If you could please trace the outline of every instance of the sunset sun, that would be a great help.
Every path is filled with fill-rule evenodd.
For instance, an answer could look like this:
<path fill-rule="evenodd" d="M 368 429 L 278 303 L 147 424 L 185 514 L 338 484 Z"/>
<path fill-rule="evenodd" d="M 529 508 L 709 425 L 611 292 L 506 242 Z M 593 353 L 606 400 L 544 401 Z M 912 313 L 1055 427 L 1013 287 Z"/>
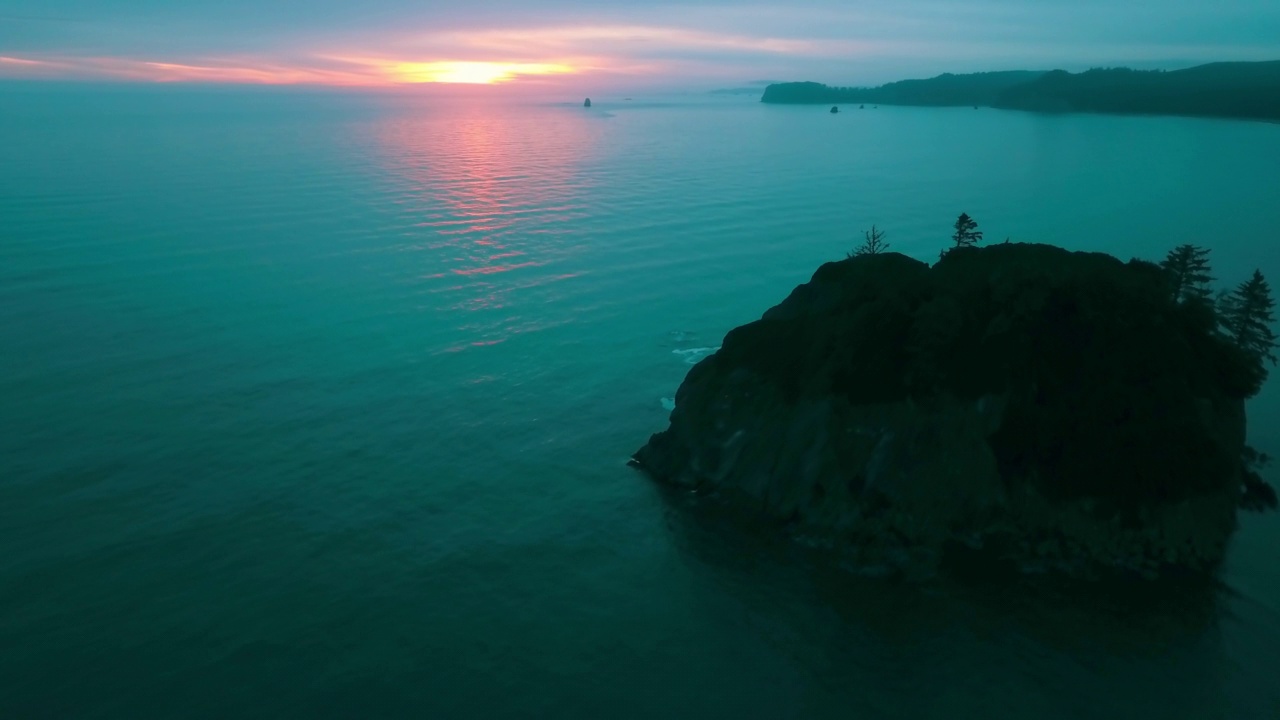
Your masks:
<path fill-rule="evenodd" d="M 564 74 L 574 72 L 573 68 L 566 65 L 547 63 L 513 63 L 462 61 L 443 61 L 439 62 L 406 62 L 396 63 L 388 68 L 390 76 L 398 82 L 420 83 L 496 84 L 510 81 L 520 76 Z"/>

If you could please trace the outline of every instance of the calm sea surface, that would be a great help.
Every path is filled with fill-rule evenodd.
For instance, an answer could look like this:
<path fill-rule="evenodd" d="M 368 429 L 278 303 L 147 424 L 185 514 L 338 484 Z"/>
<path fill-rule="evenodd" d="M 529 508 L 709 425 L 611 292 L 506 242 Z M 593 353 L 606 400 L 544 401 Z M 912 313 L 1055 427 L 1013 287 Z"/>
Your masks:
<path fill-rule="evenodd" d="M 1193 119 L 1038 115 L 994 110 L 772 107 L 741 98 L 596 99 L 596 107 L 270 92 L 6 87 L 0 88 L 0 716 L 7 718 L 1109 718 L 1280 718 L 1280 517 L 1245 516 L 1219 592 L 1072 592 L 951 582 L 904 586 L 843 571 L 829 558 L 655 487 L 623 464 L 659 428 L 683 374 L 734 326 L 756 318 L 825 261 L 842 257 L 875 222 L 894 250 L 933 260 L 961 210 L 975 216 L 989 241 L 1033 240 L 1150 259 L 1185 241 L 1212 247 L 1216 276 L 1233 284 L 1257 267 L 1280 285 L 1280 125 Z M 1250 405 L 1252 443 L 1280 456 L 1280 380 Z"/>

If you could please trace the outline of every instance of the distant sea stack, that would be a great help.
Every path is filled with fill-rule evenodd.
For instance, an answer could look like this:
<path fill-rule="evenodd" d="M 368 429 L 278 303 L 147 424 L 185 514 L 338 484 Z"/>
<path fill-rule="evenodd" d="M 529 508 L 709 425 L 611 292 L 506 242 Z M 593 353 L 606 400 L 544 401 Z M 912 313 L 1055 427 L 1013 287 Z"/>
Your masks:
<path fill-rule="evenodd" d="M 592 107 L 592 103 L 590 98 L 586 98 L 583 104 L 583 107 L 588 108 Z"/>
<path fill-rule="evenodd" d="M 729 332 L 720 349 L 692 368 L 677 392 L 669 425 L 635 453 L 633 463 L 659 482 L 715 495 L 726 502 L 775 519 L 810 540 L 836 548 L 862 567 L 919 576 L 974 562 L 1072 576 L 1210 576 L 1223 560 L 1248 478 L 1244 399 L 1257 391 L 1247 356 L 1215 330 L 1211 311 L 1172 299 L 1166 273 L 1154 264 L 1039 245 L 1011 243 L 953 250 L 932 266 L 896 253 L 866 255 L 826 264 L 763 317 Z"/>
<path fill-rule="evenodd" d="M 1044 112 L 1077 112 L 1197 116 L 1268 120 L 1280 120 L 1280 61 L 1216 63 L 1175 71 L 1138 71 L 1127 69 L 1098 69 L 1076 74 L 1058 70 L 993 72 L 961 75 L 945 74 L 929 79 L 900 81 L 872 88 L 835 87 L 813 82 L 777 83 L 766 87 L 761 102 L 787 104 L 880 103 L 893 105 L 993 107 Z"/>

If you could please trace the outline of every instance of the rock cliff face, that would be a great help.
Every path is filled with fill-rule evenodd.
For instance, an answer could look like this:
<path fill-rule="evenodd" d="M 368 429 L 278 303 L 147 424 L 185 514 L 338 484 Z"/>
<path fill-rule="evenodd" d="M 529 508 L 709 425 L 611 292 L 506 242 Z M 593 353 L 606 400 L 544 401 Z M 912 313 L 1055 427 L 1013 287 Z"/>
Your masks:
<path fill-rule="evenodd" d="M 730 331 L 720 350 L 693 367 L 680 387 L 668 429 L 655 435 L 634 455 L 634 463 L 659 481 L 711 492 L 785 521 L 798 532 L 846 551 L 865 566 L 928 574 L 950 563 L 980 559 L 1083 576 L 1118 571 L 1142 574 L 1211 573 L 1221 561 L 1235 525 L 1242 484 L 1247 359 L 1217 334 L 1207 308 L 1174 303 L 1161 270 L 1152 264 L 1037 245 L 1007 244 L 954 250 L 932 267 L 899 254 L 870 255 L 827 264 L 759 320 Z"/>

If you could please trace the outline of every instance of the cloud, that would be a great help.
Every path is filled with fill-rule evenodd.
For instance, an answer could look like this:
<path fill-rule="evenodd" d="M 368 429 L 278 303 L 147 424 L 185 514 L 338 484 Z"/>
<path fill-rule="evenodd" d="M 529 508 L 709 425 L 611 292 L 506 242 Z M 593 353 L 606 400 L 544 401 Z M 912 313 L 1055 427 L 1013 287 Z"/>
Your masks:
<path fill-rule="evenodd" d="M 366 86 L 379 84 L 377 75 L 354 71 L 302 65 L 282 65 L 269 62 L 225 60 L 210 62 L 169 62 L 109 57 L 49 57 L 38 59 L 0 56 L 0 77 L 29 77 L 55 79 L 109 80 L 116 81 L 225 83 L 238 84 L 317 84 L 337 86 Z"/>
<path fill-rule="evenodd" d="M 431 83 L 454 84 L 499 84 L 533 77 L 572 74 L 580 70 L 570 65 L 543 63 L 465 62 L 422 62 L 387 58 L 316 57 L 290 62 L 257 58 L 225 58 L 186 62 L 176 62 L 107 57 L 55 57 L 33 58 L 0 56 L 0 77 L 30 77 L 126 81 L 280 85 L 309 84 L 354 87 L 396 87 Z"/>
<path fill-rule="evenodd" d="M 6 64 L 24 67 L 42 67 L 48 65 L 48 63 L 41 61 L 28 59 L 0 56 L 0 65 Z"/>

